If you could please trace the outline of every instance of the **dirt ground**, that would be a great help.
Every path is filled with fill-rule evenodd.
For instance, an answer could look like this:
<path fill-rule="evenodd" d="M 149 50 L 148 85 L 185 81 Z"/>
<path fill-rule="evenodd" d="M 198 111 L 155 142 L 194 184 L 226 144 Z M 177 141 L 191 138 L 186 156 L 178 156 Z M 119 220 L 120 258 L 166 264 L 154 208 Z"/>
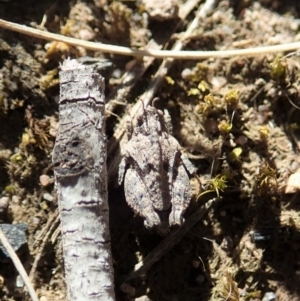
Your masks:
<path fill-rule="evenodd" d="M 135 216 L 125 201 L 123 188 L 116 185 L 116 174 L 109 177 L 110 224 L 117 300 L 243 300 L 284 301 L 300 299 L 300 218 L 299 214 L 300 160 L 299 154 L 300 114 L 300 56 L 279 53 L 249 57 L 175 61 L 155 93 L 171 115 L 175 136 L 185 152 L 197 168 L 197 173 L 191 179 L 194 194 L 185 217 L 186 221 L 208 199 L 220 196 L 220 200 L 157 262 L 142 276 L 128 281 L 126 290 L 120 288 L 124 280 L 138 262 L 154 250 L 166 238 L 144 228 L 142 218 Z M 90 52 L 84 49 L 54 42 L 48 42 L 5 30 L 0 30 L 0 223 L 27 225 L 27 242 L 18 249 L 18 254 L 26 270 L 31 276 L 40 300 L 66 300 L 66 291 L 63 279 L 63 259 L 51 160 L 58 124 L 58 98 L 59 92 L 58 65 L 67 57 L 77 58 L 85 56 L 109 59 L 113 64 L 106 72 L 106 93 L 110 105 L 107 114 L 107 132 L 109 147 L 113 142 L 120 120 L 130 114 L 130 109 L 149 86 L 162 61 L 154 60 L 122 98 L 115 101 L 113 95 L 122 83 L 126 71 L 139 61 L 131 57 Z M 47 31 L 87 40 L 144 49 L 151 40 L 169 50 L 194 18 L 198 4 L 180 24 L 176 9 L 157 19 L 141 1 L 61 1 L 10 0 L 0 2 L 0 18 Z M 234 1 L 218 1 L 213 11 L 202 20 L 199 27 L 185 40 L 185 50 L 215 50 L 238 49 L 300 41 L 300 1 Z M 0 257 L 0 300 L 30 300 L 24 293 L 24 287 L 10 259 L 3 253 Z M 108 165 L 115 161 L 113 153 L 108 153 Z M 179 11 L 185 4 L 178 1 Z"/>

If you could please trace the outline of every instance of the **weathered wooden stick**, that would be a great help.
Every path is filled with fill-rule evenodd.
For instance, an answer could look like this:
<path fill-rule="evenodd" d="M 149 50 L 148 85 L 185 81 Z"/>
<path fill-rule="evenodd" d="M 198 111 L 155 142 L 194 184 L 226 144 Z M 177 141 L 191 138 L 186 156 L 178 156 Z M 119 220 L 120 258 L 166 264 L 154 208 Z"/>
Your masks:
<path fill-rule="evenodd" d="M 94 73 L 92 67 L 81 65 L 75 60 L 66 60 L 61 67 L 60 76 L 60 91 L 59 114 L 60 122 L 58 135 L 53 153 L 53 159 L 61 223 L 65 270 L 65 278 L 67 286 L 68 301 L 110 301 L 114 300 L 113 271 L 110 247 L 109 221 L 107 197 L 107 178 L 106 161 L 107 151 L 105 131 L 104 98 L 104 78 L 98 74 Z"/>

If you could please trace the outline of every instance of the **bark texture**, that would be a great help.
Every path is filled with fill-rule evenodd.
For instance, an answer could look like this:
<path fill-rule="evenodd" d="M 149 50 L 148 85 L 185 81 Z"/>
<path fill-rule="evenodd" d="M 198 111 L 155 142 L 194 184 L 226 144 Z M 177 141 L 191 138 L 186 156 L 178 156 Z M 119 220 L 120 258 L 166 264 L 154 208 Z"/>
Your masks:
<path fill-rule="evenodd" d="M 107 150 L 105 130 L 104 99 L 104 78 L 93 71 L 92 67 L 84 66 L 73 60 L 66 60 L 62 65 L 60 74 L 59 131 L 53 153 L 53 159 L 61 223 L 66 282 L 69 301 L 103 300 L 107 301 L 114 300 L 113 271 L 110 246 L 109 217 L 107 198 L 107 177 L 106 162 Z"/>

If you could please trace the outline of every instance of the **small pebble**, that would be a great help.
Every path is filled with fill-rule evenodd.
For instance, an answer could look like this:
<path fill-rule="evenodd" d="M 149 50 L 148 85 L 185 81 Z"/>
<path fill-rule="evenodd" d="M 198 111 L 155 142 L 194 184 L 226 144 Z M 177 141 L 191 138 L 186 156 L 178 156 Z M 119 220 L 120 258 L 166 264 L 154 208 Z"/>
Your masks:
<path fill-rule="evenodd" d="M 52 179 L 47 175 L 41 175 L 39 179 L 41 185 L 44 187 L 48 186 L 48 185 L 53 183 L 53 179 Z"/>
<path fill-rule="evenodd" d="M 95 35 L 91 30 L 85 29 L 81 29 L 78 34 L 79 34 L 79 38 L 83 40 L 89 41 L 93 39 L 95 36 Z"/>
<path fill-rule="evenodd" d="M 297 32 L 299 29 L 299 21 L 297 20 L 293 21 L 295 22 L 291 22 L 290 26 L 291 30 Z"/>
<path fill-rule="evenodd" d="M 198 259 L 194 259 L 192 262 L 192 266 L 195 268 L 199 268 L 200 264 L 200 261 Z"/>
<path fill-rule="evenodd" d="M 9 202 L 9 198 L 7 197 L 3 197 L 1 198 L 0 199 L 0 212 L 2 212 L 6 210 L 8 206 Z"/>
<path fill-rule="evenodd" d="M 226 79 L 223 77 L 214 77 L 211 79 L 211 83 L 212 85 L 215 89 L 219 89 L 226 84 Z"/>
<path fill-rule="evenodd" d="M 276 300 L 276 296 L 274 292 L 269 292 L 265 293 L 265 294 L 262 300 L 263 301 L 274 301 Z"/>
<path fill-rule="evenodd" d="M 43 194 L 43 199 L 47 201 L 51 202 L 55 199 L 54 198 L 50 193 L 47 192 Z"/>
<path fill-rule="evenodd" d="M 18 251 L 20 247 L 27 243 L 27 238 L 26 233 L 27 229 L 27 225 L 23 223 L 19 223 L 21 224 L 0 224 L 0 229 L 1 229 L 8 240 L 10 244 L 14 251 Z M 0 243 L 0 248 L 3 253 L 6 257 L 10 257 L 5 247 Z"/>
<path fill-rule="evenodd" d="M 181 73 L 182 80 L 183 79 L 185 80 L 190 79 L 192 72 L 192 70 L 188 68 L 185 68 Z"/>
<path fill-rule="evenodd" d="M 19 274 L 16 278 L 16 286 L 17 288 L 21 288 L 24 287 L 24 283 L 22 278 Z"/>
<path fill-rule="evenodd" d="M 300 188 L 300 172 L 296 172 L 292 174 L 291 174 L 288 179 L 285 191 L 286 194 L 293 193 L 297 192 Z"/>
<path fill-rule="evenodd" d="M 225 212 L 224 210 L 220 212 L 220 216 L 225 217 L 227 215 L 226 210 Z"/>
<path fill-rule="evenodd" d="M 240 136 L 235 140 L 236 144 L 241 146 L 245 145 L 248 141 L 248 138 L 246 136 L 242 135 Z"/>
<path fill-rule="evenodd" d="M 262 104 L 264 105 L 259 105 L 258 107 L 258 111 L 261 112 L 268 112 L 270 109 L 270 105 L 268 104 Z"/>
<path fill-rule="evenodd" d="M 15 204 L 20 204 L 20 197 L 16 195 L 13 195 L 12 198 L 12 202 Z"/>
<path fill-rule="evenodd" d="M 112 76 L 115 78 L 120 78 L 122 74 L 121 70 L 120 69 L 116 69 L 112 72 Z"/>
<path fill-rule="evenodd" d="M 32 225 L 35 227 L 39 226 L 40 224 L 40 218 L 36 217 L 33 217 L 32 221 Z"/>
<path fill-rule="evenodd" d="M 294 161 L 291 163 L 290 170 L 294 172 L 299 169 L 299 163 L 296 161 Z"/>
<path fill-rule="evenodd" d="M 167 104 L 168 109 L 174 108 L 175 106 L 175 102 L 173 100 L 169 100 Z"/>
<path fill-rule="evenodd" d="M 202 275 L 198 275 L 196 279 L 197 283 L 203 283 L 205 281 L 205 277 Z"/>
<path fill-rule="evenodd" d="M 134 297 L 136 293 L 136 289 L 128 283 L 123 283 L 120 288 L 122 292 L 126 294 L 131 297 Z"/>

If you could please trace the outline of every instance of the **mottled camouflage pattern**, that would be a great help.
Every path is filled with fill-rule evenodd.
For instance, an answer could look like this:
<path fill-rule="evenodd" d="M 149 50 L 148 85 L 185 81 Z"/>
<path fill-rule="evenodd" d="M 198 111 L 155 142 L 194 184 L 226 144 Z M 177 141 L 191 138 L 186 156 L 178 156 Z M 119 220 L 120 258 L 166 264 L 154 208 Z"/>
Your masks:
<path fill-rule="evenodd" d="M 170 124 L 165 121 L 163 112 L 149 105 L 141 115 L 137 117 L 136 125 L 132 128 L 131 121 L 128 125 L 128 135 L 129 141 L 125 146 L 123 152 L 123 158 L 120 164 L 119 171 L 119 185 L 124 181 L 124 186 L 126 201 L 133 209 L 137 213 L 145 218 L 145 226 L 148 228 L 157 228 L 158 232 L 162 234 L 166 234 L 170 226 L 183 224 L 183 215 L 191 199 L 191 189 L 187 172 L 194 173 L 195 169 L 188 159 L 184 157 L 179 150 L 179 143 L 174 137 L 170 135 Z"/>

